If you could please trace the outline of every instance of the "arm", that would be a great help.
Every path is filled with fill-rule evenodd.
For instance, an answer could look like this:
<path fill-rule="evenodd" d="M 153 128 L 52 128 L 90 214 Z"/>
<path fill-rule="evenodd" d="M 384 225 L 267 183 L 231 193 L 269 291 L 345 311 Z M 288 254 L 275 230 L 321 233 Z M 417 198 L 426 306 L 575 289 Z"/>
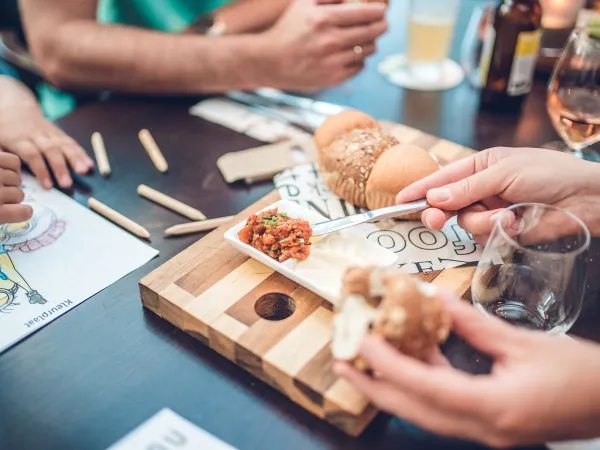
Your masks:
<path fill-rule="evenodd" d="M 33 94 L 23 85 L 16 80 L 0 75 L 0 149 L 18 156 L 26 163 L 45 188 L 50 188 L 52 184 L 46 161 L 54 173 L 61 187 L 71 187 L 72 181 L 67 168 L 67 163 L 79 174 L 87 173 L 94 164 L 77 143 L 49 121 L 45 119 Z"/>
<path fill-rule="evenodd" d="M 266 81 L 264 64 L 259 63 L 267 48 L 256 41 L 261 39 L 255 36 L 229 37 L 216 40 L 196 35 L 175 35 L 123 26 L 96 23 L 97 0 L 25 0 L 20 2 L 23 21 L 31 50 L 49 81 L 59 86 L 152 93 L 217 91 L 229 88 L 247 88 L 259 85 Z"/>
<path fill-rule="evenodd" d="M 22 0 L 20 4 L 24 23 L 31 50 L 49 81 L 61 87 L 103 89 L 118 91 L 152 93 L 181 93 L 220 92 L 232 89 L 250 89 L 267 86 L 289 89 L 314 89 L 339 83 L 360 71 L 362 67 L 352 49 L 357 45 L 362 45 L 366 57 L 374 51 L 374 39 L 386 31 L 385 4 L 317 5 L 314 0 L 295 0 L 275 26 L 263 33 L 213 38 L 190 34 L 170 34 L 117 25 L 100 24 L 96 22 L 97 0 Z"/>

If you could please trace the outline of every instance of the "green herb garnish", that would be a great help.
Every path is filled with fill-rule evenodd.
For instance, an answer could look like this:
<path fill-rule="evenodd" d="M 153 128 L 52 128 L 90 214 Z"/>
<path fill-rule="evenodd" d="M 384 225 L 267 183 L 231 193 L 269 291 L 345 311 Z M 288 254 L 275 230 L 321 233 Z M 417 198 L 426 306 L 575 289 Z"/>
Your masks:
<path fill-rule="evenodd" d="M 280 244 L 289 242 L 290 240 L 290 238 L 286 238 L 284 239 L 279 241 Z"/>
<path fill-rule="evenodd" d="M 282 217 L 287 217 L 287 214 L 285 213 L 279 213 L 279 216 Z"/>

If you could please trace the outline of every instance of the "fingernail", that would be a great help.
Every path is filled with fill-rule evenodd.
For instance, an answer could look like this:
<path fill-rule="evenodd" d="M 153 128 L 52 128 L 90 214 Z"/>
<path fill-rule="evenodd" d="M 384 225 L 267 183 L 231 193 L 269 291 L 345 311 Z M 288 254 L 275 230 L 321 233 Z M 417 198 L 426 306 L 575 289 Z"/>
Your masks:
<path fill-rule="evenodd" d="M 512 221 L 508 215 L 505 215 L 503 211 L 493 214 L 490 218 L 490 222 L 491 220 L 494 224 L 495 223 L 501 218 L 501 222 L 500 223 L 502 227 L 506 227 L 510 226 Z"/>
<path fill-rule="evenodd" d="M 70 177 L 66 176 L 59 177 L 61 178 L 59 180 L 62 187 L 70 187 L 72 182 L 71 181 Z"/>
<path fill-rule="evenodd" d="M 444 202 L 450 199 L 451 194 L 450 189 L 446 188 L 440 188 L 436 189 L 433 189 L 429 191 L 427 195 L 428 199 L 429 199 L 435 202 Z"/>
<path fill-rule="evenodd" d="M 430 221 L 427 215 L 423 216 L 425 217 L 422 216 L 423 223 L 424 223 L 426 227 L 430 229 L 432 228 L 430 222 Z"/>
<path fill-rule="evenodd" d="M 80 173 L 84 173 L 88 171 L 89 169 L 89 164 L 87 164 L 83 162 L 79 162 L 76 166 L 76 170 Z"/>
<path fill-rule="evenodd" d="M 46 179 L 42 181 L 42 186 L 46 189 L 50 189 L 52 187 L 52 183 L 51 180 L 47 179 Z"/>

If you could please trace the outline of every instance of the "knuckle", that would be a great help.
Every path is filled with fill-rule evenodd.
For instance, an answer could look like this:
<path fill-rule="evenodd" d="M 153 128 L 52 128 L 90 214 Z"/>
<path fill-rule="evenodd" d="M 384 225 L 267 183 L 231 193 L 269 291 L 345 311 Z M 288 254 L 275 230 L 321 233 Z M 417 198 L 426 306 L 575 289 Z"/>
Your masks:
<path fill-rule="evenodd" d="M 331 22 L 329 15 L 317 10 L 315 10 L 310 17 L 310 24 L 313 29 L 321 29 L 325 28 L 329 26 Z"/>
<path fill-rule="evenodd" d="M 332 36 L 328 36 L 328 37 L 323 38 L 320 42 L 319 48 L 321 53 L 324 54 L 330 54 L 334 52 L 340 47 L 338 39 L 337 39 Z"/>

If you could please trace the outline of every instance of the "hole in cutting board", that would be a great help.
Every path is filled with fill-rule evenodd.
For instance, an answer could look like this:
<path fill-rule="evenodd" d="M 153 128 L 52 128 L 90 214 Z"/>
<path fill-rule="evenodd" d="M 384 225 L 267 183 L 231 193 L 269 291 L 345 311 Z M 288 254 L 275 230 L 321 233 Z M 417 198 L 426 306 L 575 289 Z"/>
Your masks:
<path fill-rule="evenodd" d="M 267 320 L 276 321 L 282 320 L 288 318 L 295 312 L 296 304 L 293 298 L 286 294 L 280 293 L 268 293 L 258 299 L 255 304 L 255 311 L 260 317 Z"/>

